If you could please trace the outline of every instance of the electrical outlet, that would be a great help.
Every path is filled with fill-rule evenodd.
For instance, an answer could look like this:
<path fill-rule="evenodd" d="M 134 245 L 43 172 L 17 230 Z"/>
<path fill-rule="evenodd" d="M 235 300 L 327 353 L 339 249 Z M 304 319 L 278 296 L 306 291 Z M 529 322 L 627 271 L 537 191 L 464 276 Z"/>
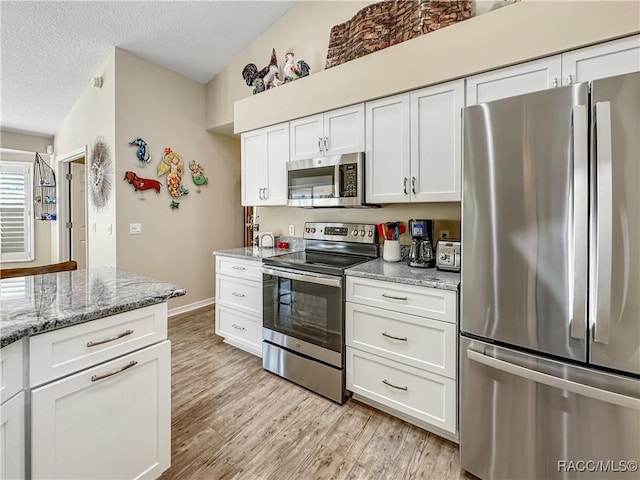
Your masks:
<path fill-rule="evenodd" d="M 440 238 L 449 238 L 449 230 L 440 230 Z"/>
<path fill-rule="evenodd" d="M 129 225 L 129 233 L 132 235 L 137 235 L 141 234 L 141 224 L 139 223 L 133 223 Z"/>
<path fill-rule="evenodd" d="M 289 224 L 289 234 L 290 236 L 294 236 L 295 234 L 295 225 L 291 224 L 290 226 Z"/>

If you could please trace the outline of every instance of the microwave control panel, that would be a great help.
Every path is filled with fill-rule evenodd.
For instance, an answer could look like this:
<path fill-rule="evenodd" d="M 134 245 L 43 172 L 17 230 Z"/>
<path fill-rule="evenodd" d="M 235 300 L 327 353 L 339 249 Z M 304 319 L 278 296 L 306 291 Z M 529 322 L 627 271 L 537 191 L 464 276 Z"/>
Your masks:
<path fill-rule="evenodd" d="M 358 184 L 357 183 L 357 164 L 353 163 L 342 165 L 341 164 L 340 169 L 342 183 L 341 188 L 341 197 L 356 197 Z"/>

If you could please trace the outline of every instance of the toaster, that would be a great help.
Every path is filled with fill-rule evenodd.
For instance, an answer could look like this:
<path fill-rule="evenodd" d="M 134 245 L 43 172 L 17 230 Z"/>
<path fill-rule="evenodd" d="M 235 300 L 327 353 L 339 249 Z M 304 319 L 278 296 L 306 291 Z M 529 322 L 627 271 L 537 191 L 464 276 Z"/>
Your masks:
<path fill-rule="evenodd" d="M 436 266 L 438 270 L 442 270 L 459 272 L 461 268 L 461 243 L 459 239 L 439 239 L 437 244 L 436 261 Z"/>

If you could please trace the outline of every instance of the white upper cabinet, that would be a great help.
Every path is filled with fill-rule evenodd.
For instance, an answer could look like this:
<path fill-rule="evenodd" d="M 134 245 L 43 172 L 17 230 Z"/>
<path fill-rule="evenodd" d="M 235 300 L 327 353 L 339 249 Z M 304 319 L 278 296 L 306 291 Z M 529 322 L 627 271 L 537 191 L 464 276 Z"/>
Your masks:
<path fill-rule="evenodd" d="M 411 92 L 410 100 L 411 122 L 411 201 L 418 202 L 461 201 L 461 110 L 464 106 L 464 81 L 456 81 Z"/>
<path fill-rule="evenodd" d="M 640 71 L 640 35 L 636 35 L 569 52 L 562 55 L 563 85 L 588 81 L 634 72 Z"/>
<path fill-rule="evenodd" d="M 533 92 L 560 86 L 562 59 L 559 55 L 538 60 L 475 75 L 467 78 L 466 90 L 467 94 L 466 102 L 467 106 Z"/>
<path fill-rule="evenodd" d="M 409 201 L 410 153 L 410 94 L 402 94 L 366 103 L 366 141 L 365 156 L 366 200 L 370 203 L 392 203 Z"/>
<path fill-rule="evenodd" d="M 561 86 L 640 71 L 640 35 L 634 35 L 565 53 L 468 77 L 466 81 L 467 105 L 474 105 L 499 99 Z"/>
<path fill-rule="evenodd" d="M 289 158 L 289 123 L 283 123 L 276 125 L 245 133 L 241 137 L 242 191 L 242 206 L 258 206 L 287 205 L 287 181 L 286 164 Z"/>
<path fill-rule="evenodd" d="M 295 120 L 290 122 L 291 143 L 290 160 L 299 160 L 322 156 L 327 156 L 364 151 L 365 121 L 364 104 L 359 104 Z"/>
<path fill-rule="evenodd" d="M 460 201 L 461 195 L 461 109 L 464 105 L 464 82 L 460 80 L 366 103 L 366 148 L 365 152 L 367 201 L 371 203 L 388 203 Z"/>

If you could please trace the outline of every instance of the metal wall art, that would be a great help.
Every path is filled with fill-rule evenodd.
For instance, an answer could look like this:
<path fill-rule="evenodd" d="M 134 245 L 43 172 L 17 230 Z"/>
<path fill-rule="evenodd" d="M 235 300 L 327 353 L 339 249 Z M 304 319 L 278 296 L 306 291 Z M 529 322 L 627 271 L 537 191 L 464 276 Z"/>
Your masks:
<path fill-rule="evenodd" d="M 131 171 L 127 171 L 123 180 L 127 180 L 129 184 L 133 185 L 135 191 L 142 191 L 150 189 L 155 189 L 156 193 L 160 193 L 161 186 L 160 182 L 156 180 L 143 178 L 139 177 L 135 172 Z"/>
<path fill-rule="evenodd" d="M 192 179 L 194 183 L 197 187 L 197 193 L 201 192 L 200 186 L 208 184 L 208 178 L 204 174 L 204 170 L 200 163 L 192 159 L 189 163 L 189 167 L 191 171 L 192 175 Z"/>
<path fill-rule="evenodd" d="M 148 148 L 147 143 L 141 138 L 139 137 L 129 143 L 130 146 L 136 146 L 138 147 L 136 151 L 136 156 L 140 163 L 140 166 L 143 167 L 151 161 L 151 157 Z"/>
<path fill-rule="evenodd" d="M 103 137 L 97 137 L 94 145 L 92 158 L 90 163 L 89 178 L 91 195 L 90 195 L 94 209 L 98 212 L 102 211 L 107 205 L 110 198 L 113 186 L 114 169 L 109 147 Z"/>
<path fill-rule="evenodd" d="M 188 189 L 184 187 L 181 183 L 184 172 L 184 162 L 181 155 L 173 151 L 170 147 L 166 147 L 164 153 L 163 158 L 157 169 L 158 177 L 167 174 L 167 187 L 170 195 L 176 199 L 189 193 Z M 179 202 L 173 200 L 170 205 L 173 209 L 178 208 Z"/>
<path fill-rule="evenodd" d="M 53 170 L 36 151 L 34 162 L 33 192 L 34 210 L 34 218 L 37 220 L 57 220 L 56 209 L 57 200 L 56 193 L 56 183 L 55 174 Z"/>

